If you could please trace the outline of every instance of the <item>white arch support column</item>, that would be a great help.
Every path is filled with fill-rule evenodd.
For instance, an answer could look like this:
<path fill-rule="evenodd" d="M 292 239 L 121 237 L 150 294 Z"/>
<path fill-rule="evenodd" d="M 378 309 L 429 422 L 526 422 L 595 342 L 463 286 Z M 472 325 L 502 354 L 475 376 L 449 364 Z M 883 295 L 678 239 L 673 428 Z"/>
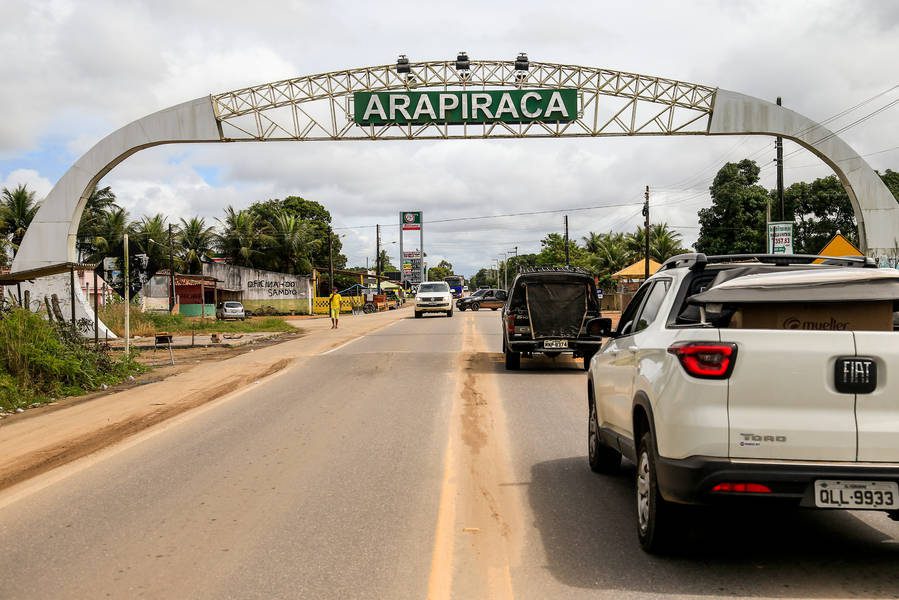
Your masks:
<path fill-rule="evenodd" d="M 845 142 L 826 128 L 799 113 L 760 99 L 718 88 L 709 125 L 709 135 L 736 135 L 753 134 L 785 137 L 808 149 L 832 168 L 846 190 L 854 210 L 858 226 L 860 247 L 869 256 L 876 258 L 881 266 L 895 266 L 899 252 L 899 204 L 890 191 L 869 165 Z"/>
<path fill-rule="evenodd" d="M 12 271 L 17 272 L 65 262 L 76 262 L 76 237 L 82 214 L 91 190 L 111 169 L 135 152 L 157 145 L 172 143 L 221 142 L 218 123 L 215 118 L 210 97 L 203 97 L 149 115 L 127 125 L 105 137 L 80 158 L 62 177 L 43 201 L 25 236 L 13 262 Z M 57 293 L 65 315 L 70 313 L 69 274 L 40 278 L 22 288 L 30 290 L 32 299 L 36 302 Z M 87 319 L 93 324 L 93 310 L 79 286 L 75 288 L 76 320 Z M 98 328 L 100 336 L 116 336 L 101 323 Z"/>

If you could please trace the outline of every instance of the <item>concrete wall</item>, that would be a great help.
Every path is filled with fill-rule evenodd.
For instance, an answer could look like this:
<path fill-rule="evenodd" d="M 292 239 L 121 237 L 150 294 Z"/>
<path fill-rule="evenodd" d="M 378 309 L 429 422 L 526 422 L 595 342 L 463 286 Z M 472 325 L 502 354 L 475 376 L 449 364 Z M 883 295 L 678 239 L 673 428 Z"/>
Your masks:
<path fill-rule="evenodd" d="M 241 301 L 247 309 L 254 312 L 269 307 L 280 313 L 311 314 L 312 285 L 310 278 L 291 275 L 263 270 L 218 263 L 203 264 L 203 274 L 223 281 L 218 285 L 224 288 L 241 290 Z"/>

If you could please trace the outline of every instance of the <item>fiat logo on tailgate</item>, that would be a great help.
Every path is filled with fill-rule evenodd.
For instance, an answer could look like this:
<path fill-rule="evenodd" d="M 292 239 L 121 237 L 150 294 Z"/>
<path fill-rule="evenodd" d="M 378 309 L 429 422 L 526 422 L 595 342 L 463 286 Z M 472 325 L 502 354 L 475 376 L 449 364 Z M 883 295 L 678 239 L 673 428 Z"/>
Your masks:
<path fill-rule="evenodd" d="M 874 359 L 862 357 L 845 357 L 836 359 L 835 368 L 835 388 L 842 393 L 852 393 L 856 394 L 870 393 L 875 390 L 877 381 L 877 365 Z"/>

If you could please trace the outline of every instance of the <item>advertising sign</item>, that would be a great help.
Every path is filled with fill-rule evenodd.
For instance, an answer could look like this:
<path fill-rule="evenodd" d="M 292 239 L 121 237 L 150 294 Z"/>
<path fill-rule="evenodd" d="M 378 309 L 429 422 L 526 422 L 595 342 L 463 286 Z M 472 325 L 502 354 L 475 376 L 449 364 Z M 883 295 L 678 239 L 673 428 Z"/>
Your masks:
<path fill-rule="evenodd" d="M 401 213 L 401 225 L 403 231 L 410 230 L 421 230 L 421 211 L 418 212 L 405 212 Z"/>
<path fill-rule="evenodd" d="M 767 231 L 768 249 L 768 254 L 793 254 L 793 222 L 769 222 Z"/>
<path fill-rule="evenodd" d="M 577 89 L 534 89 L 455 91 L 356 92 L 353 96 L 353 120 L 358 125 L 410 125 L 443 124 L 449 125 L 501 123 L 515 124 L 538 122 L 553 123 L 574 121 L 577 117 Z"/>
<path fill-rule="evenodd" d="M 404 283 L 408 282 L 414 284 L 421 283 L 424 277 L 422 256 L 424 256 L 424 239 L 423 216 L 422 211 L 401 211 L 399 215 L 400 225 L 399 246 L 401 261 L 400 279 Z M 418 231 L 418 250 L 404 251 L 404 235 L 405 231 Z"/>

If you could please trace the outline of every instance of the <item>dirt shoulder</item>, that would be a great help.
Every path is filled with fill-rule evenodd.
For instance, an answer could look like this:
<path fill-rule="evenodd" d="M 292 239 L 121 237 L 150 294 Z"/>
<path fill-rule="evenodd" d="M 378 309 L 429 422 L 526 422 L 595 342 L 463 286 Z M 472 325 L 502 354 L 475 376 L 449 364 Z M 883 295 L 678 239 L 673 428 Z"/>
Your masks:
<path fill-rule="evenodd" d="M 299 332 L 259 341 L 251 346 L 226 348 L 177 350 L 174 366 L 163 366 L 104 393 L 71 398 L 0 421 L 0 489 L 7 488 L 108 446 L 184 412 L 231 393 L 278 372 L 307 357 L 316 355 L 385 326 L 398 319 L 412 316 L 411 311 L 403 309 L 378 314 L 341 318 L 341 329 L 331 331 L 328 319 L 307 319 L 296 323 Z M 154 361 L 164 360 L 158 351 Z"/>

